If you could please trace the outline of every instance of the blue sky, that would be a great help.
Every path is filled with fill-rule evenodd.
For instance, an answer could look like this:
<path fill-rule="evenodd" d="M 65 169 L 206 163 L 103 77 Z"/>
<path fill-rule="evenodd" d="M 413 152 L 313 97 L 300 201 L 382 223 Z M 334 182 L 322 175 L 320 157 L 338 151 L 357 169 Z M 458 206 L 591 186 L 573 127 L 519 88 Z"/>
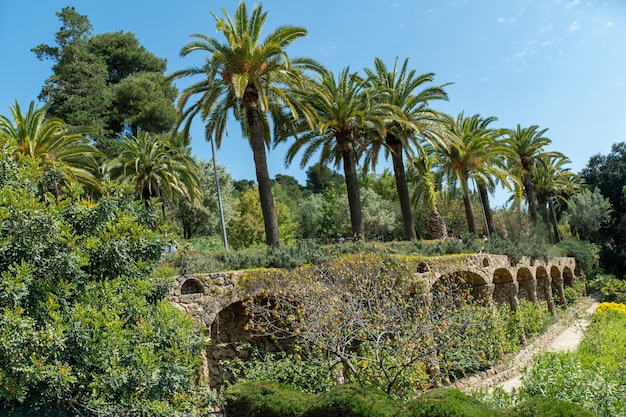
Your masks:
<path fill-rule="evenodd" d="M 437 0 L 408 0 L 386 1 L 328 0 L 306 1 L 266 0 L 262 5 L 268 13 L 265 34 L 279 25 L 298 25 L 308 29 L 308 37 L 295 42 L 288 50 L 291 55 L 312 57 L 336 72 L 347 66 L 356 71 L 373 65 L 374 57 L 380 57 L 390 66 L 396 58 L 409 58 L 410 66 L 420 73 L 435 72 L 435 83 L 454 83 L 446 88 L 451 100 L 446 103 L 433 103 L 433 107 L 455 116 L 460 112 L 498 117 L 494 127 L 537 126 L 548 129 L 547 136 L 553 140 L 550 150 L 560 151 L 572 159 L 571 170 L 577 173 L 586 165 L 591 155 L 608 153 L 613 143 L 626 141 L 626 3 L 622 0 Z M 41 43 L 52 44 L 60 23 L 55 13 L 65 6 L 72 6 L 90 19 L 96 33 L 118 31 L 133 32 L 147 49 L 168 61 L 168 73 L 200 62 L 200 56 L 180 58 L 179 51 L 195 32 L 218 37 L 210 10 L 221 16 L 221 7 L 233 14 L 239 1 L 192 0 L 161 2 L 138 0 L 110 0 L 106 2 L 90 0 L 0 0 L 0 113 L 9 115 L 8 107 L 16 100 L 24 107 L 37 96 L 45 80 L 51 73 L 51 61 L 38 61 L 30 49 Z M 252 153 L 234 125 L 217 154 L 218 160 L 235 179 L 255 179 Z M 285 147 L 271 150 L 268 156 L 271 177 L 279 173 L 293 175 L 304 185 L 305 176 L 298 163 L 284 167 Z M 193 131 L 193 151 L 201 158 L 210 159 L 210 148 L 204 139 L 202 124 L 198 122 Z"/>

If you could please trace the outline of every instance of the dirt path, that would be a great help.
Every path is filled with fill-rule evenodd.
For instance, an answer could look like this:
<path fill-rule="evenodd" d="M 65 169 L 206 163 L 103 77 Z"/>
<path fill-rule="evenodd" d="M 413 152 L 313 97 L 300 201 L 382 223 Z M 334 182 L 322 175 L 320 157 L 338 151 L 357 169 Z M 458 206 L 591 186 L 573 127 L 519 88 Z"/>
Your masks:
<path fill-rule="evenodd" d="M 583 336 L 585 330 L 589 323 L 589 319 L 595 310 L 598 303 L 591 297 L 585 297 L 580 299 L 577 305 L 560 316 L 557 322 L 545 333 L 535 339 L 528 345 L 514 356 L 510 358 L 506 358 L 503 363 L 489 370 L 482 372 L 478 375 L 457 382 L 455 386 L 463 391 L 472 391 L 480 389 L 485 389 L 489 390 L 499 386 L 508 391 L 521 386 L 521 370 L 530 365 L 533 356 L 537 353 L 544 351 L 575 350 Z"/>

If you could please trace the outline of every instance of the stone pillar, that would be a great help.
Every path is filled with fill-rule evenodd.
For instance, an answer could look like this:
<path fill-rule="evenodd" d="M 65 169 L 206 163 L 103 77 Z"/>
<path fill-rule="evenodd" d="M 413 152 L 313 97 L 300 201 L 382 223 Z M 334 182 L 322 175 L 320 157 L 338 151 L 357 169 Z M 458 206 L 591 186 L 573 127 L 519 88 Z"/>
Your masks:
<path fill-rule="evenodd" d="M 555 309 L 554 300 L 552 294 L 551 280 L 549 277 L 545 277 L 547 278 L 543 280 L 544 284 L 544 292 L 548 309 L 550 314 L 554 316 L 556 313 Z"/>
<path fill-rule="evenodd" d="M 556 279 L 556 284 L 557 290 L 561 304 L 561 309 L 566 309 L 567 307 L 567 301 L 565 297 L 564 290 L 564 286 L 562 277 L 560 277 Z"/>
<path fill-rule="evenodd" d="M 518 283 L 516 282 L 511 282 L 509 288 L 509 300 L 512 311 L 514 312 L 518 311 L 519 307 L 518 290 L 519 292 Z"/>
<path fill-rule="evenodd" d="M 529 296 L 532 303 L 537 304 L 538 300 L 537 291 L 537 281 L 534 277 L 531 281 L 531 288 Z"/>

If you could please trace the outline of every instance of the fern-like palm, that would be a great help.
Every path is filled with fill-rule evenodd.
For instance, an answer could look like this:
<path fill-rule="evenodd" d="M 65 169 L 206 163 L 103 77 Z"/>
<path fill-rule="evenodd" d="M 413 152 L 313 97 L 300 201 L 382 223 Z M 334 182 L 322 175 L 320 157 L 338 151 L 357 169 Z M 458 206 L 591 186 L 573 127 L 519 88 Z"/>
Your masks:
<path fill-rule="evenodd" d="M 47 170 L 56 169 L 60 170 L 65 181 L 82 184 L 91 189 L 100 190 L 100 183 L 95 174 L 97 170 L 99 159 L 104 156 L 101 152 L 91 145 L 84 129 L 72 128 L 59 118 L 47 118 L 47 107 L 37 108 L 32 101 L 25 115 L 16 100 L 14 107 L 10 105 L 12 120 L 0 114 L 0 141 L 4 142 L 9 152 L 38 160 Z"/>

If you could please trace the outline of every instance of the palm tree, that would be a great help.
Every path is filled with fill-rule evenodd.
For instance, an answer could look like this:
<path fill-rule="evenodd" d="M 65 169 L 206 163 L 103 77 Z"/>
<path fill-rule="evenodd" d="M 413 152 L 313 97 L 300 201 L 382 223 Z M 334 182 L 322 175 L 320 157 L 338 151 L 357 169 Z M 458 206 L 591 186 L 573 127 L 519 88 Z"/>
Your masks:
<path fill-rule="evenodd" d="M 106 177 L 124 182 L 133 184 L 136 197 L 149 204 L 150 199 L 156 198 L 162 201 L 172 201 L 176 197 L 182 197 L 193 203 L 198 203 L 202 198 L 201 188 L 199 184 L 201 173 L 201 168 L 190 156 L 181 149 L 171 145 L 169 141 L 158 136 L 154 136 L 147 132 L 139 131 L 137 135 L 132 137 L 123 136 L 120 141 L 117 157 L 105 162 L 103 167 Z"/>
<path fill-rule="evenodd" d="M 503 146 L 499 146 L 495 140 L 497 133 L 494 129 L 488 128 L 490 124 L 498 119 L 494 117 L 481 118 L 479 114 L 466 118 L 462 112 L 456 119 L 444 114 L 443 119 L 446 123 L 450 132 L 457 140 L 451 143 L 447 149 L 439 149 L 444 158 L 444 170 L 450 183 L 458 182 L 461 186 L 469 233 L 477 234 L 477 229 L 473 207 L 471 200 L 469 182 L 470 178 L 474 178 L 478 186 L 483 188 L 485 211 L 491 211 L 488 203 L 487 190 L 493 187 L 493 177 L 506 182 L 506 171 L 493 163 L 506 151 Z"/>
<path fill-rule="evenodd" d="M 554 206 L 555 201 L 567 202 L 568 197 L 577 192 L 580 188 L 581 180 L 579 176 L 571 172 L 565 165 L 571 163 L 570 159 L 561 154 L 549 156 L 542 164 L 538 164 L 533 176 L 533 182 L 540 213 L 541 211 L 543 222 L 549 230 L 551 224 L 554 235 L 554 240 L 557 244 L 561 240 Z"/>
<path fill-rule="evenodd" d="M 73 183 L 79 183 L 95 190 L 100 190 L 100 183 L 94 174 L 98 166 L 98 160 L 104 155 L 90 144 L 89 139 L 85 136 L 86 130 L 77 128 L 71 128 L 62 120 L 58 118 L 46 118 L 47 107 L 35 108 L 35 103 L 31 102 L 25 115 L 19 105 L 16 101 L 14 106 L 9 106 L 13 121 L 0 114 L 0 140 L 7 143 L 9 151 L 16 155 L 28 156 L 37 160 L 44 166 L 46 170 L 58 169 L 66 182 Z M 57 197 L 60 191 L 56 190 Z"/>
<path fill-rule="evenodd" d="M 260 37 L 267 17 L 260 4 L 255 5 L 249 16 L 246 5 L 242 1 L 235 12 L 233 20 L 223 8 L 224 19 L 212 14 L 216 21 L 216 30 L 227 38 L 225 43 L 200 33 L 191 36 L 197 39 L 182 47 L 181 56 L 186 56 L 197 51 L 209 54 L 204 65 L 181 70 L 171 75 L 172 79 L 200 76 L 200 80 L 185 89 L 179 99 L 179 107 L 182 113 L 181 125 L 185 121 L 183 132 L 188 135 L 192 120 L 199 115 L 206 125 L 207 140 L 214 134 L 217 147 L 221 146 L 229 111 L 233 112 L 235 119 L 241 123 L 243 135 L 247 137 L 252 148 L 263 215 L 267 244 L 273 246 L 279 245 L 278 227 L 266 157 L 266 148 L 271 142 L 268 114 L 277 119 L 285 115 L 284 108 L 295 111 L 295 105 L 289 98 L 285 88 L 301 81 L 303 69 L 318 69 L 320 65 L 311 60 L 301 58 L 290 60 L 284 49 L 294 41 L 306 35 L 306 29 L 294 26 L 281 26 L 261 41 Z"/>
<path fill-rule="evenodd" d="M 391 154 L 398 196 L 400 204 L 406 239 L 411 240 L 417 239 L 411 209 L 411 202 L 405 172 L 403 157 L 405 152 L 411 155 L 411 148 L 416 145 L 418 139 L 442 144 L 445 129 L 439 119 L 436 112 L 428 107 L 429 101 L 434 100 L 448 100 L 447 95 L 442 86 L 429 87 L 422 90 L 424 84 L 433 82 L 434 74 L 430 73 L 419 75 L 413 70 L 408 70 L 408 58 L 400 68 L 396 59 L 393 69 L 389 71 L 381 59 L 375 58 L 375 70 L 365 69 L 368 79 L 369 87 L 382 93 L 374 95 L 380 101 L 396 107 L 401 117 L 396 117 L 395 113 L 386 119 L 386 135 L 372 141 L 370 157 L 372 165 L 375 167 L 380 149 L 384 147 L 387 155 Z"/>
<path fill-rule="evenodd" d="M 411 201 L 415 206 L 421 203 L 425 204 L 430 211 L 427 226 L 431 236 L 434 239 L 445 239 L 447 236 L 447 228 L 445 220 L 438 211 L 437 206 L 440 185 L 435 171 L 435 167 L 439 160 L 435 151 L 432 147 L 427 144 L 422 148 L 423 152 L 409 159 L 407 175 L 412 186 Z"/>
<path fill-rule="evenodd" d="M 368 96 L 365 80 L 355 73 L 350 73 L 349 68 L 344 68 L 336 79 L 332 71 L 323 71 L 310 88 L 300 90 L 299 94 L 305 106 L 305 113 L 309 130 L 302 133 L 290 147 L 287 152 L 286 163 L 291 163 L 299 151 L 304 147 L 304 154 L 301 161 L 301 167 L 304 168 L 312 156 L 320 152 L 319 166 L 323 166 L 332 161 L 336 167 L 343 163 L 351 220 L 351 229 L 354 237 L 359 238 L 363 236 L 363 224 L 358 180 L 356 167 L 359 156 L 365 149 L 364 140 L 365 133 L 373 132 L 384 137 L 385 129 L 383 116 L 389 113 L 389 106 L 377 103 Z"/>
<path fill-rule="evenodd" d="M 511 170 L 520 172 L 525 195 L 526 197 L 530 219 L 533 224 L 537 224 L 537 206 L 535 193 L 532 178 L 537 163 L 543 163 L 545 157 L 551 154 L 544 151 L 544 147 L 550 144 L 551 140 L 543 135 L 548 129 L 539 130 L 539 126 L 535 125 L 526 128 L 522 128 L 518 123 L 516 129 L 508 129 L 504 130 L 504 134 L 503 143 L 508 146 L 515 156 L 509 161 Z"/>

